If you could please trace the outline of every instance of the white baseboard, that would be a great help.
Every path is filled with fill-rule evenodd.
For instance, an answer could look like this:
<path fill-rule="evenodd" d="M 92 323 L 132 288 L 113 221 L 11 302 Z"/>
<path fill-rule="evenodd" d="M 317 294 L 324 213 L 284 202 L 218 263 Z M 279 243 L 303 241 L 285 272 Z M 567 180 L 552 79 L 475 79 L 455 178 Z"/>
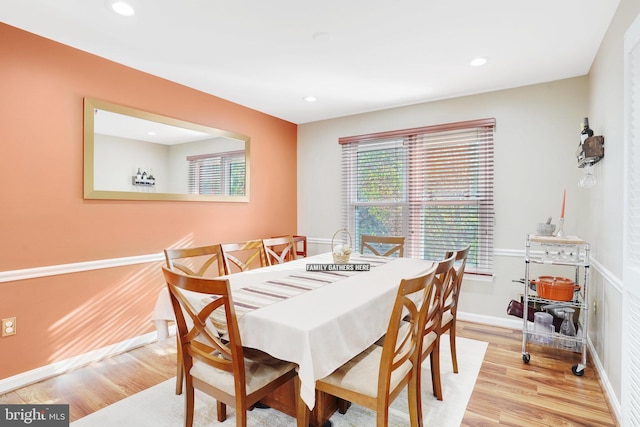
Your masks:
<path fill-rule="evenodd" d="M 149 344 L 157 340 L 157 333 L 153 332 L 140 336 L 74 357 L 48 365 L 31 370 L 17 375 L 0 380 L 0 395 L 11 391 L 69 371 L 117 354 L 123 353 L 138 347 Z"/>
<path fill-rule="evenodd" d="M 598 373 L 603 387 L 607 396 L 613 413 L 619 423 L 621 423 L 622 417 L 622 412 L 621 403 L 616 396 L 612 385 L 607 376 L 604 368 L 590 339 L 588 339 L 589 356 L 590 355 Z"/>
<path fill-rule="evenodd" d="M 513 329 L 522 329 L 523 325 L 523 320 L 514 318 L 510 319 L 500 318 L 496 317 L 464 312 L 458 312 L 457 315 L 460 320 L 483 324 L 508 328 Z"/>

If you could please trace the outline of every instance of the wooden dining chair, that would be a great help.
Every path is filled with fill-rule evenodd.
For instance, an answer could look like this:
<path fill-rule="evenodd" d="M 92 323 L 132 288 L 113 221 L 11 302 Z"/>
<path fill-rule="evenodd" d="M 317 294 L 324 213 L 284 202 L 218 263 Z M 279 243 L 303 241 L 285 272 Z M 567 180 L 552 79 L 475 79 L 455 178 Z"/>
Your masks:
<path fill-rule="evenodd" d="M 262 398 L 296 376 L 295 364 L 276 359 L 262 352 L 243 348 L 228 280 L 221 278 L 214 278 L 191 276 L 176 272 L 163 265 L 162 269 L 170 294 L 172 305 L 176 318 L 179 342 L 183 356 L 183 368 L 185 375 L 185 427 L 192 427 L 194 419 L 194 389 L 198 389 L 217 400 L 217 420 L 222 423 L 226 418 L 226 405 L 236 408 L 236 426 L 247 426 L 247 410 Z M 206 294 L 212 297 L 204 300 L 201 309 L 196 308 L 185 295 L 185 291 Z M 214 312 L 223 319 L 224 332 L 217 330 L 210 317 Z"/>
<path fill-rule="evenodd" d="M 298 258 L 301 257 L 307 257 L 307 236 L 295 235 L 293 237 L 294 241 L 296 244 L 296 254 Z"/>
<path fill-rule="evenodd" d="M 401 280 L 387 329 L 385 342 L 382 347 L 374 344 L 326 377 L 316 381 L 316 390 L 326 393 L 376 411 L 376 425 L 380 427 L 388 425 L 389 406 L 405 387 L 408 386 L 408 402 L 411 426 L 422 426 L 421 397 L 418 371 L 421 364 L 421 348 L 424 326 L 429 305 L 435 300 L 433 282 L 436 269 L 435 265 L 426 272 L 416 277 Z M 308 425 L 309 411 L 302 399 L 298 397 L 296 409 L 298 427 Z M 408 320 L 402 321 L 407 313 Z"/>
<path fill-rule="evenodd" d="M 307 236 L 296 235 L 292 235 L 293 240 L 295 245 L 296 253 L 296 258 L 303 258 L 307 257 Z M 272 236 L 273 238 L 286 237 L 288 235 L 279 235 L 277 236 Z"/>
<path fill-rule="evenodd" d="M 443 290 L 442 301 L 443 301 L 440 331 L 439 334 L 441 336 L 448 331 L 450 344 L 453 369 L 453 373 L 458 373 L 458 369 L 456 347 L 456 326 L 458 302 L 466 263 L 470 247 L 468 246 L 463 249 L 456 251 L 450 251 L 445 254 L 445 259 L 453 255 L 455 258 L 455 266 L 450 283 Z"/>
<path fill-rule="evenodd" d="M 404 247 L 405 237 L 401 236 L 385 236 L 365 235 L 361 235 L 360 246 L 360 253 L 364 255 L 365 249 L 378 256 L 395 256 L 404 257 Z"/>
<path fill-rule="evenodd" d="M 285 236 L 263 239 L 264 249 L 269 265 L 281 264 L 285 262 L 296 260 L 296 245 L 291 235 Z"/>
<path fill-rule="evenodd" d="M 443 400 L 440 371 L 440 330 L 442 311 L 442 293 L 443 289 L 449 287 L 454 277 L 454 266 L 455 258 L 452 254 L 450 257 L 437 263 L 433 283 L 434 291 L 432 295 L 433 301 L 429 301 L 423 333 L 422 352 L 421 360 L 423 364 L 427 357 L 430 357 L 431 376 L 433 393 L 438 400 Z"/>
<path fill-rule="evenodd" d="M 210 245 L 195 247 L 164 249 L 164 252 L 167 268 L 174 271 L 181 272 L 188 275 L 204 277 L 214 277 L 226 275 L 221 248 L 219 244 L 214 245 Z M 182 387 L 184 379 L 182 368 L 182 354 L 178 342 L 177 352 L 176 394 L 182 394 Z"/>
<path fill-rule="evenodd" d="M 450 288 L 455 275 L 454 265 L 455 261 L 455 257 L 453 254 L 445 260 L 441 261 L 436 264 L 436 270 L 433 282 L 434 291 L 432 295 L 433 300 L 429 302 L 423 334 L 421 363 L 429 357 L 430 358 L 431 376 L 433 393 L 438 400 L 443 400 L 440 371 L 440 331 L 443 301 L 442 302 L 443 289 Z M 382 337 L 376 344 L 383 345 L 386 337 Z"/>
<path fill-rule="evenodd" d="M 269 265 L 262 240 L 251 240 L 240 243 L 229 243 L 221 245 L 225 269 L 228 274 L 244 271 L 255 268 L 264 267 Z"/>

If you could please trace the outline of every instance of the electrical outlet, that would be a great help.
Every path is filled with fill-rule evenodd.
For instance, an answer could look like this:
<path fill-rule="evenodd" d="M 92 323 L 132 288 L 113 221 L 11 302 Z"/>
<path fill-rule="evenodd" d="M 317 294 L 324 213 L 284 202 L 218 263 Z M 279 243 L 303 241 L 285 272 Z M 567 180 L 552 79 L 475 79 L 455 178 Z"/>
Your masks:
<path fill-rule="evenodd" d="M 2 337 L 8 336 L 16 334 L 16 319 L 17 318 L 13 317 L 12 318 L 8 318 L 2 319 L 1 323 L 2 329 Z"/>

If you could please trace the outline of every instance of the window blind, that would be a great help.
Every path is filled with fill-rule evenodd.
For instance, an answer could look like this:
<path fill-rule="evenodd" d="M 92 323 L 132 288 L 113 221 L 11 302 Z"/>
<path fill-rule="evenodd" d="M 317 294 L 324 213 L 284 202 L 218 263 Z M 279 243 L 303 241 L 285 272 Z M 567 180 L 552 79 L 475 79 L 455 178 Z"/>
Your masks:
<path fill-rule="evenodd" d="M 189 181 L 188 185 L 190 194 L 225 195 L 245 195 L 245 161 L 244 152 L 230 152 L 200 155 L 187 157 L 189 168 Z"/>
<path fill-rule="evenodd" d="M 437 260 L 441 259 L 446 251 L 470 245 L 471 249 L 467 263 L 467 270 L 480 274 L 491 274 L 493 269 L 493 231 L 494 213 L 493 190 L 494 185 L 493 148 L 494 118 L 343 138 L 339 140 L 342 147 L 343 225 L 354 237 L 357 251 L 361 234 L 392 235 L 405 236 L 405 256 Z"/>

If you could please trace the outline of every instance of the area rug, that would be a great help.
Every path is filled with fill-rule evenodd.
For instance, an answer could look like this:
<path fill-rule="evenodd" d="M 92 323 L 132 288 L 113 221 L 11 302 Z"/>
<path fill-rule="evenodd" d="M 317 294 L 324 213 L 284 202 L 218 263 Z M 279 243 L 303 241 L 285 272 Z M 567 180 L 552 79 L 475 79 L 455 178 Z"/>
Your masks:
<path fill-rule="evenodd" d="M 457 346 L 459 373 L 453 374 L 447 336 L 444 338 L 441 350 L 441 377 L 443 389 L 443 401 L 438 401 L 432 393 L 428 360 L 423 364 L 422 385 L 423 424 L 444 427 L 458 427 L 461 423 L 485 355 L 487 343 L 463 338 L 457 338 Z M 175 395 L 175 378 L 174 378 L 122 400 L 71 423 L 71 427 L 179 427 L 184 425 L 184 395 Z M 213 426 L 235 426 L 235 414 L 233 408 L 228 408 L 228 419 L 223 423 L 217 422 L 215 401 L 206 395 L 197 391 L 195 399 L 195 427 Z M 346 414 L 335 413 L 330 419 L 334 427 L 361 427 L 375 425 L 375 412 L 352 403 Z M 268 426 L 279 427 L 296 425 L 296 419 L 272 409 L 255 409 L 248 414 L 248 426 Z M 392 404 L 389 413 L 389 426 L 409 426 L 406 389 Z"/>

